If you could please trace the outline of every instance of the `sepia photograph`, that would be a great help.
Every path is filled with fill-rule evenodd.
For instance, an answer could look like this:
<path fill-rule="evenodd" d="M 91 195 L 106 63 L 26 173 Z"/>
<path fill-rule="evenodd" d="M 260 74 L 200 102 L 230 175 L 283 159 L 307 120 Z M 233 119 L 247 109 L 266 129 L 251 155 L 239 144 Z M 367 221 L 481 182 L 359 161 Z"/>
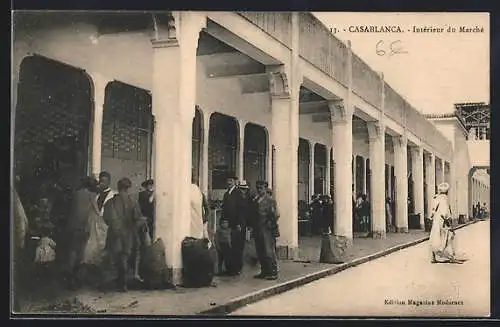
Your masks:
<path fill-rule="evenodd" d="M 11 227 L 11 317 L 69 315 L 114 316 L 289 317 L 490 317 L 490 15 L 483 12 L 310 12 L 191 11 L 16 11 L 12 11 L 11 50 L 10 210 Z"/>

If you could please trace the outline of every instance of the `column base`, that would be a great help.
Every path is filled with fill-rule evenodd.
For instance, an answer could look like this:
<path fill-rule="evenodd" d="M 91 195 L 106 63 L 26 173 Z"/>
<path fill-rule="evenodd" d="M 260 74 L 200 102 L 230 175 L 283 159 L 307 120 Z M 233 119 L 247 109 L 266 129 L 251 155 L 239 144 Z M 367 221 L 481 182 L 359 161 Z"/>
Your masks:
<path fill-rule="evenodd" d="M 406 227 L 397 227 L 397 232 L 400 233 L 408 233 L 408 228 Z"/>
<path fill-rule="evenodd" d="M 167 282 L 172 285 L 175 286 L 181 285 L 182 283 L 182 268 L 170 268 L 169 266 L 167 274 Z"/>
<path fill-rule="evenodd" d="M 374 230 L 371 234 L 372 238 L 375 239 L 386 239 L 387 235 L 385 230 Z"/>
<path fill-rule="evenodd" d="M 281 245 L 276 247 L 276 254 L 278 259 L 281 260 L 293 260 L 298 258 L 299 251 L 298 247 L 294 247 Z"/>

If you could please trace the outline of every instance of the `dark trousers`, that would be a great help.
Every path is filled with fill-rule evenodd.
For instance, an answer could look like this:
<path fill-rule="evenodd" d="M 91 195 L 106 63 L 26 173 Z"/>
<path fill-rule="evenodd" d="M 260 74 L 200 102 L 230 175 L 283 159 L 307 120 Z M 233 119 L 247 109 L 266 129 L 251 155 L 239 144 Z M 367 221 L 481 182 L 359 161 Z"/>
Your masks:
<path fill-rule="evenodd" d="M 266 275 L 276 275 L 277 273 L 276 241 L 271 229 L 264 227 L 259 227 L 255 232 L 255 243 L 257 255 L 261 266 L 261 274 Z"/>
<path fill-rule="evenodd" d="M 236 228 L 232 229 L 231 238 L 231 265 L 230 272 L 235 273 L 240 273 L 243 267 L 243 253 L 245 244 L 246 236 L 246 226 L 242 226 L 240 231 Z"/>
<path fill-rule="evenodd" d="M 155 228 L 155 222 L 153 217 L 148 217 L 147 220 L 147 225 L 150 237 L 152 242 L 154 242 Z"/>
<path fill-rule="evenodd" d="M 218 273 L 221 273 L 225 271 L 227 272 L 231 270 L 231 263 L 232 249 L 230 245 L 231 244 L 220 244 L 218 247 L 218 254 L 217 252 L 218 260 Z"/>
<path fill-rule="evenodd" d="M 68 246 L 68 273 L 72 274 L 72 278 L 77 278 L 78 272 L 84 257 L 85 249 L 88 242 L 89 236 L 88 232 L 78 231 L 74 231 L 68 234 L 69 243 Z"/>
<path fill-rule="evenodd" d="M 114 255 L 114 263 L 118 274 L 117 279 L 117 283 L 118 281 L 120 287 L 127 287 L 128 273 L 129 273 L 130 265 L 130 256 L 126 254 L 122 253 L 118 253 Z"/>

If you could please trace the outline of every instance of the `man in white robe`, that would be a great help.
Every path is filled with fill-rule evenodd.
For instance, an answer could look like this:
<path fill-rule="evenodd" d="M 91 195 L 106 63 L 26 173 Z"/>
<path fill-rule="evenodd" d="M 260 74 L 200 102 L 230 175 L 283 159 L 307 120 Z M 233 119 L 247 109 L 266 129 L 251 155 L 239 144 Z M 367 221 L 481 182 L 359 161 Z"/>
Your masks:
<path fill-rule="evenodd" d="M 196 184 L 192 184 L 191 187 L 190 201 L 191 205 L 191 213 L 190 236 L 196 238 L 208 238 L 208 224 L 209 208 L 208 203 L 205 196 L 200 189 Z"/>
<path fill-rule="evenodd" d="M 431 215 L 432 223 L 432 227 L 430 233 L 430 242 L 432 253 L 431 263 L 455 263 L 459 264 L 463 263 L 463 260 L 458 260 L 455 256 L 455 232 L 451 225 L 452 214 L 448 199 L 449 184 L 443 183 L 438 186 L 438 194 L 434 196 L 433 201 L 434 201 L 433 210 Z"/>

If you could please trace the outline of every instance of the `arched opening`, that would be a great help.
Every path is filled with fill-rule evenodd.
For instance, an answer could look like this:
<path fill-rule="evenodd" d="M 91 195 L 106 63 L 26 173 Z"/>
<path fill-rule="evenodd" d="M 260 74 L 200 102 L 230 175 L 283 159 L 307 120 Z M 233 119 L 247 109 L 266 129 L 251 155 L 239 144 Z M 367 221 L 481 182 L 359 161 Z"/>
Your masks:
<path fill-rule="evenodd" d="M 391 199 L 392 199 L 391 206 L 392 218 L 392 222 L 391 222 L 393 226 L 396 226 L 396 185 L 395 168 L 391 164 L 390 169 L 390 179 Z"/>
<path fill-rule="evenodd" d="M 370 202 L 371 196 L 371 173 L 370 162 L 370 158 L 366 159 L 366 167 L 365 165 L 366 173 L 366 190 L 367 198 Z"/>
<path fill-rule="evenodd" d="M 245 125 L 244 138 L 244 178 L 253 188 L 258 180 L 265 180 L 266 176 L 267 163 L 267 134 L 265 128 L 255 124 L 249 123 Z"/>
<path fill-rule="evenodd" d="M 299 138 L 298 161 L 298 199 L 300 203 L 302 201 L 308 204 L 311 197 L 309 187 L 309 181 L 310 147 L 309 143 L 306 139 Z"/>
<path fill-rule="evenodd" d="M 149 91 L 118 81 L 112 81 L 106 86 L 103 113 L 101 159 L 101 170 L 109 172 L 111 176 L 112 185 L 116 185 L 118 180 L 125 177 L 129 178 L 138 191 L 142 182 L 151 176 L 152 143 L 153 131 L 152 98 Z"/>
<path fill-rule="evenodd" d="M 387 164 L 385 164 L 385 190 L 386 198 L 389 197 L 391 197 L 390 189 L 389 188 L 390 174 L 389 165 Z"/>
<path fill-rule="evenodd" d="M 357 155 L 355 160 L 356 174 L 356 188 L 357 194 L 364 194 L 364 178 L 365 164 L 363 156 Z"/>
<path fill-rule="evenodd" d="M 238 125 L 235 118 L 219 113 L 215 113 L 210 117 L 209 140 L 209 192 L 209 197 L 213 200 L 221 200 L 227 185 L 227 178 L 232 175 L 236 175 L 236 165 L 238 149 Z"/>
<path fill-rule="evenodd" d="M 196 184 L 196 185 L 200 186 L 200 172 L 201 162 L 203 130 L 202 128 L 203 120 L 201 112 L 199 108 L 195 108 L 195 114 L 193 118 L 192 127 L 192 183 Z"/>
<path fill-rule="evenodd" d="M 93 109 L 91 80 L 83 70 L 41 56 L 36 55 L 24 58 L 20 67 L 14 133 L 14 172 L 19 181 L 15 186 L 29 218 L 34 204 L 41 198 L 48 198 L 52 205 L 51 215 L 57 228 L 62 227 L 69 214 L 72 193 L 79 183 L 80 178 L 88 173 L 90 154 L 90 129 Z"/>
<path fill-rule="evenodd" d="M 407 174 L 408 196 L 408 214 L 414 214 L 415 212 L 414 190 L 415 186 L 413 176 L 413 165 L 411 153 L 412 153 L 410 146 L 407 149 Z"/>
<path fill-rule="evenodd" d="M 428 160 L 426 156 L 424 155 L 423 165 L 422 165 L 423 170 L 424 192 L 424 217 L 428 217 L 428 200 L 429 202 L 427 191 L 427 184 L 428 186 L 427 179 L 427 174 L 428 174 L 426 161 Z"/>
<path fill-rule="evenodd" d="M 316 143 L 314 146 L 314 194 L 326 194 L 326 163 L 327 165 L 326 158 L 326 150 L 327 152 L 326 146 L 322 144 Z"/>

